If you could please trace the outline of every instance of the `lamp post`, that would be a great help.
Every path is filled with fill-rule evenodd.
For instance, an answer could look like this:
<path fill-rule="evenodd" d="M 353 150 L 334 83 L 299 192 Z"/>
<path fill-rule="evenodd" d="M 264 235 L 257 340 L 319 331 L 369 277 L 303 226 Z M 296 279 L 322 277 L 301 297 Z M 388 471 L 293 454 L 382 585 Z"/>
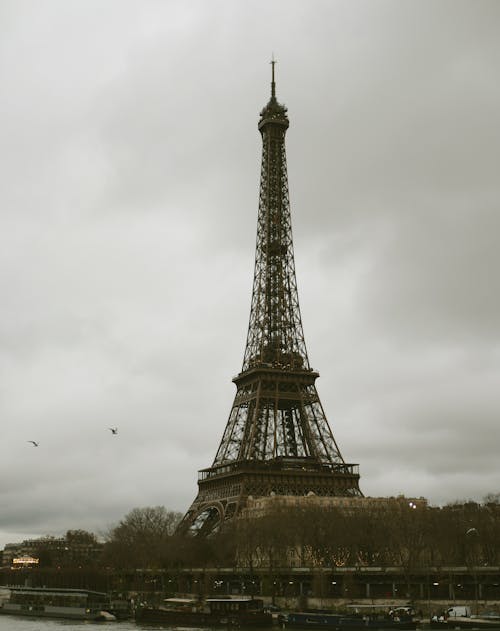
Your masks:
<path fill-rule="evenodd" d="M 477 574 L 476 570 L 477 562 L 477 557 L 474 553 L 474 550 L 472 550 L 472 554 L 466 558 L 467 566 L 470 557 L 470 568 L 472 575 L 474 583 L 474 612 L 477 616 L 478 612 L 478 593 Z M 466 547 L 474 548 L 474 540 L 477 541 L 479 534 L 475 527 L 471 527 L 465 532 L 467 542 L 471 544 Z"/>

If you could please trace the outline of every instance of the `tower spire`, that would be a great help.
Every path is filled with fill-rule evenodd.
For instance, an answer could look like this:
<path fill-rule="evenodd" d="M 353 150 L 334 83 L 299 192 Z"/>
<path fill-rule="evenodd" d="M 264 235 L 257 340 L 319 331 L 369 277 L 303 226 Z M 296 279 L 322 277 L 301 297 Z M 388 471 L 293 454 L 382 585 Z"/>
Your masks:
<path fill-rule="evenodd" d="M 275 74 L 275 65 L 277 62 L 274 58 L 274 53 L 272 56 L 271 62 L 270 62 L 272 66 L 272 72 L 271 93 L 271 99 L 275 100 L 276 98 Z"/>
<path fill-rule="evenodd" d="M 310 367 L 304 337 L 299 306 L 295 269 L 285 147 L 285 136 L 289 123 L 286 107 L 278 103 L 275 96 L 275 58 L 271 60 L 272 70 L 271 98 L 261 112 L 258 128 L 262 137 L 262 153 L 256 250 L 250 315 L 242 370 L 233 380 L 237 390 L 227 424 L 212 466 L 199 472 L 199 493 L 181 524 L 181 528 L 208 533 L 219 523 L 239 513 L 245 506 L 250 496 L 255 498 L 272 495 L 362 496 L 357 465 L 345 463 L 327 420 L 315 386 L 319 374 Z"/>

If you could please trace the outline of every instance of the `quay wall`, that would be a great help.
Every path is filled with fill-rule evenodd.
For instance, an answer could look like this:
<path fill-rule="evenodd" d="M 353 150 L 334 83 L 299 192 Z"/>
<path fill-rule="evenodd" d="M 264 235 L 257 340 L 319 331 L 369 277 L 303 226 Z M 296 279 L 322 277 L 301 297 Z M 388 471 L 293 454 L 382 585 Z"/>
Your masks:
<path fill-rule="evenodd" d="M 313 609 L 342 610 L 353 604 L 370 605 L 388 609 L 411 604 L 422 618 L 429 618 L 433 615 L 445 611 L 450 607 L 458 605 L 468 605 L 474 614 L 486 611 L 494 611 L 500 614 L 500 597 L 498 600 L 486 601 L 457 600 L 453 601 L 447 600 L 435 600 L 431 601 L 414 599 L 410 601 L 407 599 L 364 599 L 360 598 L 355 600 L 327 598 L 320 598 L 308 597 L 307 599 L 297 598 L 278 598 L 274 599 L 274 604 L 278 606 L 284 611 L 290 610 Z M 272 600 L 268 598 L 263 598 L 266 603 L 271 604 Z"/>
<path fill-rule="evenodd" d="M 19 570 L 0 569 L 0 586 L 30 585 L 35 586 L 82 588 L 104 591 L 120 596 L 128 596 L 157 605 L 166 597 L 188 592 L 200 598 L 210 596 L 255 596 L 286 609 L 323 608 L 336 608 L 355 603 L 395 606 L 411 603 L 426 615 L 443 610 L 455 604 L 468 604 L 474 613 L 489 610 L 500 611 L 500 567 L 450 567 L 428 568 L 376 567 L 334 567 L 332 568 L 213 568 L 145 569 L 117 570 L 110 568 L 34 568 Z"/>

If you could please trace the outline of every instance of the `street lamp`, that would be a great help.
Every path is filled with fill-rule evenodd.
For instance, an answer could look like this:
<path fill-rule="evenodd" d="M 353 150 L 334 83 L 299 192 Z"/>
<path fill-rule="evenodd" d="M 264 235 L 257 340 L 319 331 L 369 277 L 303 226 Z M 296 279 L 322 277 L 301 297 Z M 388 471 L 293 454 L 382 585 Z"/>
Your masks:
<path fill-rule="evenodd" d="M 477 560 L 473 554 L 470 558 L 470 570 L 471 570 L 474 582 L 474 606 L 475 614 L 478 615 L 478 592 L 477 575 L 475 567 L 477 564 Z M 472 537 L 476 538 L 479 537 L 479 533 L 475 527 L 469 527 L 465 533 L 467 542 L 470 542 Z M 466 562 L 469 566 L 468 560 L 469 561 L 466 554 Z"/>

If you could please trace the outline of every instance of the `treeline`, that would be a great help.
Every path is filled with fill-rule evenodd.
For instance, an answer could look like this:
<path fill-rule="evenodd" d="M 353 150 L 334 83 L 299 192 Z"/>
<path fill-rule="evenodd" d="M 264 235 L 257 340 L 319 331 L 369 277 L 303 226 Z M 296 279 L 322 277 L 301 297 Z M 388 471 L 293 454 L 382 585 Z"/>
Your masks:
<path fill-rule="evenodd" d="M 60 539 L 50 537 L 24 542 L 17 554 L 38 556 L 40 568 L 92 567 L 96 569 L 122 570 L 143 569 L 160 570 L 229 567 L 250 571 L 259 568 L 277 569 L 290 567 L 319 568 L 374 566 L 397 566 L 409 572 L 429 567 L 460 566 L 467 568 L 483 566 L 500 566 L 500 494 L 488 496 L 482 503 L 470 502 L 449 504 L 443 507 L 414 506 L 403 498 L 371 507 L 369 502 L 356 509 L 320 506 L 308 502 L 294 506 L 278 506 L 264 514 L 232 519 L 209 537 L 182 535 L 175 530 L 183 514 L 159 506 L 133 509 L 101 538 L 82 530 L 69 531 Z"/>
<path fill-rule="evenodd" d="M 108 532 L 102 553 L 101 564 L 116 569 L 145 568 L 166 569 L 217 567 L 240 567 L 251 571 L 257 567 L 278 568 L 287 567 L 398 566 L 410 571 L 425 567 L 458 566 L 472 567 L 500 565 L 500 494 L 488 496 L 483 503 L 472 502 L 449 504 L 443 507 L 411 506 L 404 499 L 383 505 L 352 510 L 335 507 L 279 507 L 260 516 L 233 519 L 208 538 L 175 534 L 175 529 L 182 515 L 161 507 L 135 509 Z"/>
<path fill-rule="evenodd" d="M 285 562 L 301 567 L 396 566 L 411 569 L 445 566 L 457 566 L 500 565 L 500 504 L 497 499 L 483 504 L 473 503 L 453 504 L 440 508 L 423 506 L 411 507 L 406 501 L 394 502 L 383 507 L 367 507 L 349 511 L 335 507 L 317 507 L 281 509 L 255 520 L 243 520 L 235 522 L 234 529 L 238 543 L 238 555 L 240 562 L 245 561 L 247 566 L 274 565 Z"/>
<path fill-rule="evenodd" d="M 177 534 L 176 528 L 182 517 L 182 513 L 168 510 L 163 506 L 135 508 L 107 533 L 101 560 L 102 564 L 113 569 L 176 569 L 213 566 L 233 566 L 235 558 L 235 541 L 232 530 L 228 529 L 215 534 L 208 539 Z"/>

